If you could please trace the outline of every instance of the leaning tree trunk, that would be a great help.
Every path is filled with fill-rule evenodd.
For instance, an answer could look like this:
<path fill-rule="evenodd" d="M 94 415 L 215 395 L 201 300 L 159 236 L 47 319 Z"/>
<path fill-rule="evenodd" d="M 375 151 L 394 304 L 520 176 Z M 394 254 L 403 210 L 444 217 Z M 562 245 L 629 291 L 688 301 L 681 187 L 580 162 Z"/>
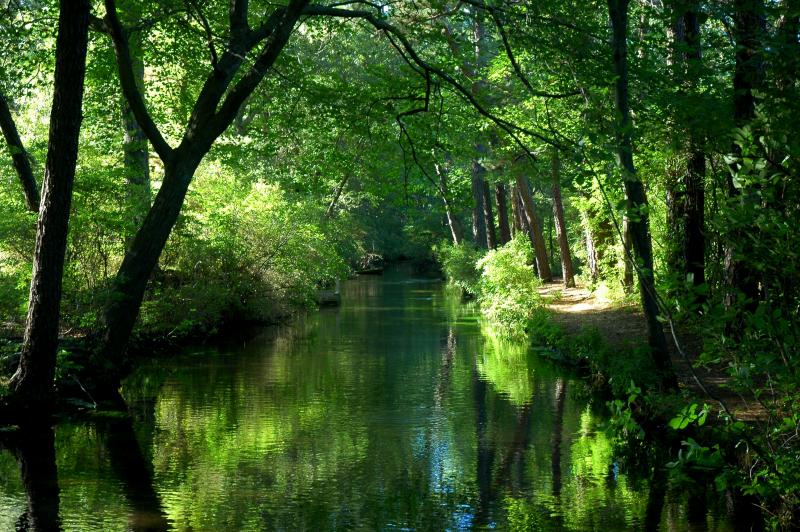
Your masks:
<path fill-rule="evenodd" d="M 33 174 L 28 154 L 24 147 L 12 116 L 10 110 L 9 106 L 4 94 L 0 93 L 0 127 L 12 156 L 12 160 L 23 190 L 27 208 L 33 212 L 38 212 L 40 199 L 35 177 Z"/>
<path fill-rule="evenodd" d="M 495 197 L 497 212 L 499 231 L 499 241 L 502 246 L 511 240 L 511 233 L 509 223 L 507 207 L 506 186 L 501 182 L 497 182 L 495 185 Z"/>
<path fill-rule="evenodd" d="M 185 196 L 196 169 L 215 141 L 232 123 L 243 104 L 258 86 L 283 50 L 299 18 L 308 4 L 307 0 L 290 0 L 287 6 L 276 8 L 265 22 L 260 31 L 251 30 L 248 25 L 248 2 L 232 2 L 230 14 L 230 40 L 217 65 L 208 75 L 195 103 L 181 144 L 174 149 L 169 146 L 144 105 L 142 93 L 136 85 L 126 31 L 120 24 L 114 0 L 105 0 L 106 10 L 105 24 L 113 40 L 122 88 L 139 124 L 164 163 L 164 178 L 155 200 L 125 255 L 117 274 L 102 317 L 103 333 L 97 352 L 99 361 L 108 371 L 107 379 L 97 384 L 108 398 L 119 399 L 117 390 L 124 351 L 138 314 L 148 281 L 180 212 Z M 261 43 L 261 48 L 245 70 L 235 82 L 248 53 Z"/>
<path fill-rule="evenodd" d="M 182 160 L 176 156 L 177 161 L 165 166 L 165 172 L 161 187 L 155 198 L 154 202 L 123 260 L 115 279 L 112 292 L 114 296 L 109 299 L 102 320 L 103 331 L 101 357 L 106 363 L 111 362 L 113 372 L 117 371 L 126 344 L 132 332 L 150 275 L 156 265 L 172 229 L 177 219 L 194 172 L 199 164 L 199 159 Z M 109 378 L 107 383 L 112 386 L 117 386 L 113 378 Z"/>
<path fill-rule="evenodd" d="M 483 205 L 484 217 L 486 225 L 487 244 L 489 249 L 497 249 L 497 243 L 496 232 L 494 222 L 494 218 L 492 210 L 492 203 L 490 187 L 488 181 L 484 179 L 483 182 Z"/>
<path fill-rule="evenodd" d="M 77 159 L 88 39 L 89 0 L 62 0 L 60 6 L 58 35 L 56 42 L 56 58 L 53 103 L 50 117 L 49 140 L 44 181 L 38 221 L 27 319 L 19 366 L 11 381 L 11 386 L 16 398 L 29 408 L 42 411 L 52 408 L 53 384 L 56 363 L 63 270 L 67 242 L 70 207 Z"/>
<path fill-rule="evenodd" d="M 608 0 L 613 37 L 612 44 L 614 69 L 616 74 L 615 99 L 617 115 L 617 160 L 623 176 L 628 212 L 633 214 L 630 224 L 634 252 L 638 267 L 640 291 L 643 309 L 647 323 L 648 339 L 652 357 L 663 385 L 670 388 L 677 388 L 677 381 L 667 347 L 663 329 L 659 318 L 660 312 L 654 283 L 652 245 L 650 235 L 647 202 L 644 187 L 636 172 L 633 160 L 632 145 L 631 119 L 629 106 L 627 53 L 628 9 L 629 0 Z"/>
<path fill-rule="evenodd" d="M 539 277 L 542 281 L 547 282 L 552 281 L 552 275 L 547 254 L 546 247 L 538 217 L 536 216 L 535 209 L 528 182 L 523 176 L 517 176 L 517 186 L 522 205 L 524 208 L 523 216 L 527 219 L 531 232 L 531 239 L 533 244 Z"/>
<path fill-rule="evenodd" d="M 561 260 L 563 284 L 567 288 L 574 287 L 575 285 L 573 264 L 569 246 L 560 185 L 560 163 L 557 149 L 553 149 L 552 158 L 552 186 L 553 212 Z"/>

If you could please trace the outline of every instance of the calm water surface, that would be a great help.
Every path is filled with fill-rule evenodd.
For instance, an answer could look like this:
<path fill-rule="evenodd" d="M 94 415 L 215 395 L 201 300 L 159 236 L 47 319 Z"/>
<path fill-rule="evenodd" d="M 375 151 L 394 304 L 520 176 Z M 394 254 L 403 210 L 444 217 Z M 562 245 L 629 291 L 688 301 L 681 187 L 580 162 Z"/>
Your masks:
<path fill-rule="evenodd" d="M 434 530 L 484 528 L 523 530 L 643 530 L 657 527 L 666 530 L 727 530 L 726 524 L 682 492 L 651 489 L 646 476 L 626 473 L 602 427 L 603 417 L 592 408 L 580 382 L 536 357 L 525 345 L 496 339 L 479 320 L 473 307 L 462 305 L 437 282 L 388 271 L 383 277 L 363 277 L 343 284 L 342 308 L 324 309 L 291 325 L 226 348 L 192 350 L 176 358 L 143 367 L 125 383 L 125 395 L 133 409 L 134 422 L 113 419 L 95 423 L 61 424 L 15 453 L 0 450 L 0 530 L 13 530 L 36 517 L 36 512 L 57 512 L 60 525 L 67 530 L 140 530 L 168 525 L 180 530 Z M 25 513 L 30 499 L 35 511 Z"/>

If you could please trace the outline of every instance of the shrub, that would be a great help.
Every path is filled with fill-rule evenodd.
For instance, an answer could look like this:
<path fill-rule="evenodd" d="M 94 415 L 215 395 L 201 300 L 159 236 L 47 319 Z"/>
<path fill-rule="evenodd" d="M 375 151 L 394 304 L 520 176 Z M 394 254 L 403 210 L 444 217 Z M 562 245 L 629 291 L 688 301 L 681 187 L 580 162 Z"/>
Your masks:
<path fill-rule="evenodd" d="M 461 289 L 465 295 L 477 296 L 479 289 L 480 270 L 477 264 L 481 257 L 481 252 L 469 243 L 455 245 L 444 242 L 434 249 L 435 258 L 441 264 L 442 270 L 448 283 Z"/>
<path fill-rule="evenodd" d="M 524 335 L 529 321 L 540 306 L 541 300 L 537 288 L 541 285 L 531 265 L 533 258 L 529 242 L 521 237 L 516 237 L 506 245 L 491 251 L 476 263 L 481 273 L 478 288 L 482 313 L 503 332 L 511 336 Z"/>

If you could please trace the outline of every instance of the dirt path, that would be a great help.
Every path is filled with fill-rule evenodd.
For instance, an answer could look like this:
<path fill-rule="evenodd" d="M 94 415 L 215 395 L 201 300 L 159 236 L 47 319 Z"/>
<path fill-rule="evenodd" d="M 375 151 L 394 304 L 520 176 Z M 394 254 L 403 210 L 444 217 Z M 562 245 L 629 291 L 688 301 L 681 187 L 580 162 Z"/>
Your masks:
<path fill-rule="evenodd" d="M 546 307 L 552 311 L 553 320 L 569 334 L 577 334 L 584 330 L 596 329 L 610 346 L 623 349 L 646 343 L 646 325 L 644 317 L 638 305 L 613 302 L 597 296 L 584 287 L 566 288 L 559 282 L 545 284 L 538 291 L 547 300 Z M 717 397 L 721 398 L 737 417 L 748 420 L 753 420 L 763 416 L 764 412 L 760 405 L 748 401 L 725 387 L 727 376 L 725 368 L 697 368 L 695 371 L 707 389 Z M 690 367 L 676 348 L 672 337 L 668 336 L 667 341 L 680 386 L 688 390 L 701 401 L 714 403 L 695 382 Z M 683 349 L 693 361 L 699 348 L 699 341 L 686 338 L 682 338 L 678 335 Z"/>

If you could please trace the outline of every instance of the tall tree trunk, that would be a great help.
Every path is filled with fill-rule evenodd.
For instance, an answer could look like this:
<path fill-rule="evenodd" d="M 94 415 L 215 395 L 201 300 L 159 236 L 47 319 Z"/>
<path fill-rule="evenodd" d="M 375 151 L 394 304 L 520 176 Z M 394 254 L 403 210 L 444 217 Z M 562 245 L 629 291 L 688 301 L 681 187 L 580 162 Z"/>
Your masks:
<path fill-rule="evenodd" d="M 684 271 L 683 243 L 684 193 L 680 171 L 677 161 L 682 159 L 681 145 L 685 136 L 683 115 L 685 106 L 678 104 L 676 116 L 667 115 L 668 129 L 678 152 L 675 157 L 668 158 L 665 186 L 666 222 L 665 260 L 668 271 L 676 277 L 680 277 Z M 670 80 L 679 95 L 683 95 L 685 62 L 683 60 L 683 47 L 685 40 L 685 28 L 683 14 L 685 1 L 680 0 L 670 0 L 664 4 L 669 14 L 670 22 L 667 27 L 669 48 L 666 60 L 670 75 Z M 626 264 L 626 280 L 629 266 Z"/>
<path fill-rule="evenodd" d="M 40 211 L 38 220 L 28 312 L 19 366 L 11 381 L 11 387 L 16 397 L 32 410 L 47 410 L 52 408 L 53 384 L 56 363 L 63 270 L 67 242 L 70 207 L 77 159 L 88 39 L 89 0 L 61 0 L 57 43 L 53 102 L 50 118 L 49 140 Z"/>
<path fill-rule="evenodd" d="M 582 211 L 581 213 L 584 229 L 584 236 L 587 258 L 587 264 L 589 271 L 591 282 L 597 282 L 600 277 L 599 259 L 594 237 L 591 228 L 587 213 Z"/>
<path fill-rule="evenodd" d="M 471 183 L 473 199 L 472 220 L 472 229 L 473 241 L 478 248 L 484 249 L 488 249 L 488 243 L 486 229 L 485 210 L 483 205 L 484 201 L 483 190 L 486 170 L 477 159 L 472 161 Z"/>
<path fill-rule="evenodd" d="M 630 225 L 636 259 L 638 263 L 639 282 L 642 305 L 647 324 L 649 345 L 652 357 L 663 385 L 670 388 L 677 388 L 677 381 L 667 347 L 663 329 L 659 318 L 660 314 L 654 282 L 652 249 L 646 196 L 643 184 L 636 173 L 633 160 L 632 145 L 631 119 L 629 106 L 627 53 L 628 11 L 629 0 L 608 0 L 613 37 L 612 41 L 613 61 L 616 76 L 615 97 L 617 115 L 617 159 L 623 177 L 628 212 L 633 214 Z"/>
<path fill-rule="evenodd" d="M 515 185 L 514 190 L 514 203 L 515 203 L 521 232 L 527 236 L 531 245 L 531 249 L 535 250 L 536 246 L 532 230 L 528 219 L 525 213 L 525 208 L 519 191 L 519 187 Z M 539 276 L 538 262 L 534 257 L 533 268 L 537 276 Z"/>
<path fill-rule="evenodd" d="M 495 197 L 497 212 L 499 231 L 499 241 L 502 246 L 511 240 L 511 233 L 509 223 L 507 207 L 506 188 L 504 183 L 498 181 L 495 185 Z"/>
<path fill-rule="evenodd" d="M 557 149 L 553 149 L 552 156 L 552 185 L 553 213 L 561 260 L 562 273 L 563 283 L 566 288 L 574 287 L 575 285 L 573 264 L 569 246 L 560 185 L 560 163 Z"/>
<path fill-rule="evenodd" d="M 546 250 L 546 245 L 543 236 L 541 226 L 535 212 L 535 208 L 527 180 L 522 176 L 517 176 L 517 185 L 524 210 L 524 214 L 531 231 L 531 237 L 534 249 L 539 277 L 542 281 L 547 282 L 552 281 L 552 275 Z"/>
<path fill-rule="evenodd" d="M 486 224 L 487 246 L 488 244 L 489 249 L 497 249 L 497 242 L 496 233 L 492 208 L 492 203 L 490 186 L 487 180 L 483 179 L 483 203 L 484 217 Z"/>
<path fill-rule="evenodd" d="M 705 189 L 706 159 L 702 137 L 695 124 L 691 124 L 689 136 L 689 159 L 685 176 L 684 235 L 684 256 L 685 272 L 695 287 L 705 283 Z M 684 13 L 685 38 L 687 47 L 686 58 L 688 73 L 692 88 L 696 90 L 696 72 L 701 65 L 702 51 L 698 14 L 699 8 L 698 3 L 694 2 L 689 10 Z"/>
<path fill-rule="evenodd" d="M 626 213 L 623 217 L 622 233 L 623 239 L 623 262 L 624 266 L 623 277 L 623 289 L 626 294 L 632 293 L 634 289 L 634 266 L 631 261 L 629 255 L 633 254 L 633 237 L 631 229 L 631 224 L 629 216 Z"/>
<path fill-rule="evenodd" d="M 696 286 L 705 283 L 705 222 L 704 218 L 705 200 L 704 185 L 706 169 L 702 137 L 696 117 L 687 117 L 679 126 L 679 134 L 688 138 L 686 149 L 688 156 L 687 166 L 682 179 L 682 191 L 677 176 L 668 181 L 673 184 L 668 189 L 667 201 L 668 211 L 668 229 L 671 235 L 683 235 L 681 241 L 675 244 L 669 252 L 668 265 L 671 271 L 681 273 Z M 698 14 L 699 6 L 697 1 L 685 2 L 673 2 L 672 11 L 671 52 L 669 61 L 673 69 L 674 84 L 693 92 L 697 91 L 699 70 L 702 57 Z"/>
<path fill-rule="evenodd" d="M 516 185 L 513 185 L 511 191 L 512 220 L 513 224 L 512 225 L 513 234 L 515 235 L 523 231 L 524 226 L 522 222 L 519 204 L 519 194 Z"/>
<path fill-rule="evenodd" d="M 454 214 L 451 203 L 449 200 L 449 190 L 447 180 L 447 170 L 437 163 L 433 166 L 439 178 L 439 189 L 445 208 L 446 218 L 454 245 L 459 245 L 463 239 L 463 229 L 459 221 Z"/>
<path fill-rule="evenodd" d="M 0 126 L 12 157 L 13 164 L 21 184 L 28 209 L 33 212 L 38 212 L 40 199 L 36 180 L 33 174 L 28 154 L 23 145 L 14 121 L 6 98 L 4 94 L 0 93 Z"/>
<path fill-rule="evenodd" d="M 733 83 L 734 124 L 738 128 L 746 126 L 755 118 L 755 92 L 763 85 L 763 58 L 761 48 L 761 41 L 764 9 L 763 0 L 734 0 L 734 39 L 736 43 L 735 65 Z M 757 277 L 745 258 L 749 253 L 748 241 L 751 235 L 745 235 L 743 229 L 734 229 L 729 236 L 729 241 L 725 249 L 726 306 L 731 307 L 735 305 L 739 293 L 743 294 L 751 303 L 747 307 L 752 309 L 759 298 Z M 737 170 L 734 165 L 728 178 L 728 190 L 730 198 L 738 198 L 742 203 L 755 201 L 750 190 L 741 190 L 734 185 L 733 175 Z M 732 147 L 732 153 L 737 156 L 741 155 L 741 148 L 734 143 Z M 738 324 L 732 323 L 731 330 L 738 331 Z"/>
<path fill-rule="evenodd" d="M 125 178 L 129 213 L 129 220 L 134 231 L 140 226 L 150 207 L 151 191 L 149 169 L 149 155 L 147 138 L 136 120 L 128 100 L 122 97 L 122 120 L 124 131 L 123 145 L 124 161 L 124 174 Z M 144 68 L 141 30 L 128 34 L 128 40 L 132 67 L 137 87 L 144 95 Z M 133 25 L 139 23 L 140 13 L 138 2 L 123 0 L 118 3 L 123 14 L 122 22 L 127 25 Z"/>

